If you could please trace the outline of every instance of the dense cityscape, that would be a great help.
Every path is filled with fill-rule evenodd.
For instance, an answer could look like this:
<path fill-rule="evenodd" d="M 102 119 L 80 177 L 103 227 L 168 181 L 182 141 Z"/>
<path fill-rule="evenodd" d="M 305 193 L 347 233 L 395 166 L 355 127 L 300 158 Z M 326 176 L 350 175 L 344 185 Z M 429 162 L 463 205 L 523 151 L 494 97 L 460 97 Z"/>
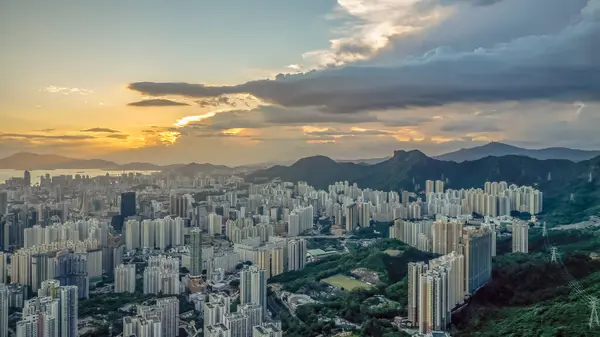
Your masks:
<path fill-rule="evenodd" d="M 295 311 L 301 304 L 319 301 L 305 294 L 282 291 L 280 283 L 267 283 L 280 274 L 302 270 L 306 265 L 334 254 L 347 254 L 348 248 L 337 250 L 307 249 L 307 241 L 320 238 L 338 240 L 344 245 L 354 241 L 361 246 L 373 245 L 373 239 L 357 239 L 354 233 L 377 222 L 389 224 L 389 237 L 436 256 L 428 261 L 408 263 L 408 316 L 395 318 L 398 328 L 425 336 L 443 332 L 451 326 L 451 313 L 490 280 L 497 239 L 501 228 L 511 228 L 513 252 L 528 253 L 528 222 L 510 217 L 515 211 L 535 215 L 543 211 L 543 193 L 533 187 L 510 185 L 505 182 L 486 182 L 483 188 L 452 190 L 445 187 L 445 180 L 423 181 L 425 189 L 412 191 L 376 191 L 345 182 L 332 183 L 327 190 L 318 190 L 304 182 L 293 183 L 277 180 L 260 184 L 246 183 L 242 177 L 213 174 L 190 178 L 159 173 L 89 177 L 84 174 L 53 176 L 47 174 L 34 181 L 27 170 L 22 176 L 6 180 L 0 193 L 0 212 L 2 216 L 0 266 L 2 311 L 0 337 L 75 336 L 107 328 L 110 335 L 139 336 L 179 336 L 182 330 L 185 334 L 221 337 L 283 337 L 282 323 L 276 319 L 280 310 Z M 101 306 L 93 314 L 81 315 L 81 301 L 125 293 L 135 295 L 122 310 L 118 321 Z M 366 269 L 362 278 L 340 274 L 322 280 L 332 287 L 374 287 L 376 282 L 368 278 L 371 273 Z M 352 327 L 338 317 L 341 326 Z M 135 296 L 144 301 L 135 304 Z M 185 312 L 179 302 L 186 302 Z"/>
<path fill-rule="evenodd" d="M 200 0 L 166 1 L 130 0 L 0 0 L 0 326 L 1 337 L 600 337 L 600 0 Z"/>

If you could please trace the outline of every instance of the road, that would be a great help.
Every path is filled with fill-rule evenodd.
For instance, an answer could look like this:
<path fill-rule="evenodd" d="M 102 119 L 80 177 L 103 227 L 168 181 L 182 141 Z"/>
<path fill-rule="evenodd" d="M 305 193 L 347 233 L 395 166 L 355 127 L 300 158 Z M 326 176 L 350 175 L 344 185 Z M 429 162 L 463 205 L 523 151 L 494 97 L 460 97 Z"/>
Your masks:
<path fill-rule="evenodd" d="M 268 297 L 267 298 L 267 307 L 268 309 L 272 314 L 273 319 L 283 311 L 285 311 L 285 310 L 277 301 L 274 296 L 270 296 Z"/>
<path fill-rule="evenodd" d="M 345 239 L 345 237 L 343 236 L 321 235 L 323 236 L 299 236 L 293 238 L 306 239 Z"/>

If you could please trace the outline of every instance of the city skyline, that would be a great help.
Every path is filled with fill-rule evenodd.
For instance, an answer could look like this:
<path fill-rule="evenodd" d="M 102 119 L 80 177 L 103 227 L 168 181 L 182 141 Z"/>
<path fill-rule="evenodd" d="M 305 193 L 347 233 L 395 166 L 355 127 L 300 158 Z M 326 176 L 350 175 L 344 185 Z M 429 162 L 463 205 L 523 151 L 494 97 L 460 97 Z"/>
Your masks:
<path fill-rule="evenodd" d="M 146 1 L 78 3 L 28 0 L 7 3 L 0 16 L 1 42 L 8 48 L 0 65 L 0 100 L 0 158 L 19 152 L 53 153 L 78 158 L 99 158 L 123 162 L 139 161 L 157 163 L 208 162 L 233 165 L 290 160 L 317 154 L 346 159 L 384 157 L 399 149 L 418 149 L 432 156 L 497 140 L 530 148 L 561 146 L 593 150 L 600 149 L 594 126 L 600 122 L 598 96 L 600 81 L 590 73 L 598 72 L 599 47 L 592 42 L 600 39 L 600 0 L 490 0 L 464 1 L 422 0 L 254 1 L 185 1 L 173 4 Z M 543 5 L 545 15 L 531 15 Z"/>

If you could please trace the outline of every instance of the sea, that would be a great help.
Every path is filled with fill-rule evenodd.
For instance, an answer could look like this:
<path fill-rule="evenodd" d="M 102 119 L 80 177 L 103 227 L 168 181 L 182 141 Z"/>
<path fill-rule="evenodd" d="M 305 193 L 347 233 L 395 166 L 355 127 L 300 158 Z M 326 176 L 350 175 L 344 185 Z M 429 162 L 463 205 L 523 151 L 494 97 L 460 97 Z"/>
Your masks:
<path fill-rule="evenodd" d="M 87 175 L 91 177 L 102 176 L 106 175 L 107 173 L 111 176 L 118 176 L 124 173 L 135 173 L 150 174 L 158 171 L 147 171 L 113 170 L 91 169 L 59 169 L 55 170 L 34 170 L 30 171 L 31 175 L 32 184 L 39 183 L 40 177 L 49 174 L 50 176 L 69 175 L 75 176 L 76 174 Z M 22 170 L 0 169 L 0 184 L 13 177 L 23 177 L 24 171 Z"/>

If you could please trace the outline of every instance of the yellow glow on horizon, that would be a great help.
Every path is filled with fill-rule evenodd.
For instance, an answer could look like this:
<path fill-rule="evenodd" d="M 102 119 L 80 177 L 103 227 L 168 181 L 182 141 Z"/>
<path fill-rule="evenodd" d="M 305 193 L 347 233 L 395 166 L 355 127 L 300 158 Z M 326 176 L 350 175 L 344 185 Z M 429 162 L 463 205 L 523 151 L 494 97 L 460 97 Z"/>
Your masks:
<path fill-rule="evenodd" d="M 322 144 L 337 143 L 337 141 L 335 140 L 307 140 L 306 142 L 310 144 Z"/>
<path fill-rule="evenodd" d="M 439 136 L 435 136 L 431 138 L 431 141 L 435 143 L 444 143 L 449 142 L 454 140 L 454 138 L 445 137 Z"/>
<path fill-rule="evenodd" d="M 364 132 L 369 130 L 367 129 L 366 129 L 358 127 L 353 127 L 352 126 L 351 131 L 360 132 Z"/>
<path fill-rule="evenodd" d="M 173 144 L 177 141 L 181 134 L 181 133 L 174 131 L 163 131 L 158 134 L 161 142 L 168 145 Z"/>
<path fill-rule="evenodd" d="M 230 129 L 224 130 L 223 129 L 222 134 L 227 135 L 232 135 L 232 136 L 236 135 L 245 130 L 244 128 L 234 128 Z"/>
<path fill-rule="evenodd" d="M 304 133 L 308 133 L 323 132 L 329 130 L 329 128 L 325 127 L 318 127 L 308 126 L 304 126 L 303 125 L 302 130 Z"/>

